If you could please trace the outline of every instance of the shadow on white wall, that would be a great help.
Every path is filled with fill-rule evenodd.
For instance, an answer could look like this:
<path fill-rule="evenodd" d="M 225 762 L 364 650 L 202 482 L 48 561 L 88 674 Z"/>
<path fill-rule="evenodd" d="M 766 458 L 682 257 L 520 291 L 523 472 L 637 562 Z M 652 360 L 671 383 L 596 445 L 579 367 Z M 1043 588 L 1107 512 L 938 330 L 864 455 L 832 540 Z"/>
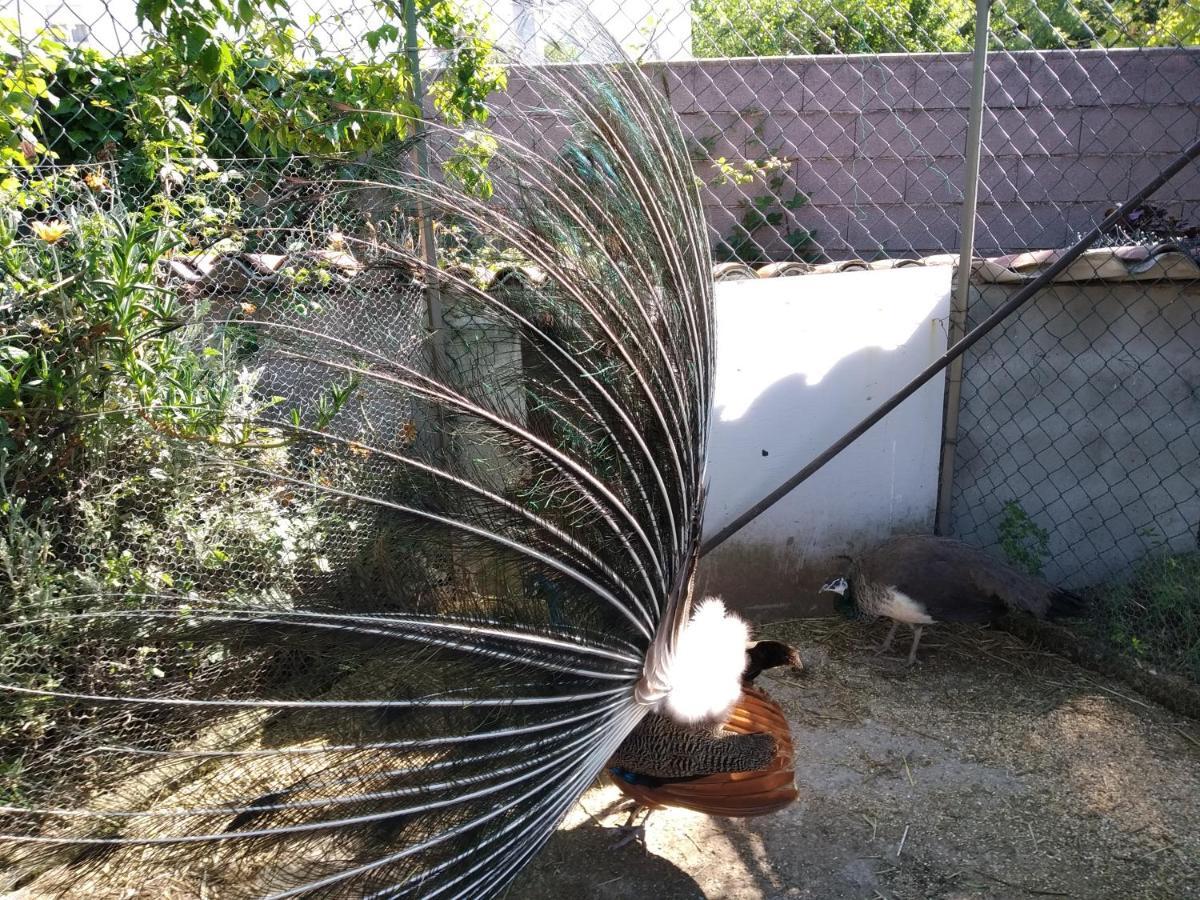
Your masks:
<path fill-rule="evenodd" d="M 718 353 L 709 465 L 710 491 L 704 532 L 712 534 L 800 469 L 945 351 L 952 268 L 913 267 L 722 283 L 717 286 Z M 717 556 L 722 565 L 741 570 L 734 555 L 748 552 L 756 561 L 732 591 L 722 577 L 722 591 L 734 605 L 768 607 L 789 601 L 780 595 L 806 591 L 819 573 L 799 574 L 809 565 L 826 566 L 831 557 L 898 531 L 931 530 L 936 501 L 945 379 L 936 377 L 837 458 L 736 536 Z M 772 564 L 795 574 L 795 578 L 765 572 Z"/>

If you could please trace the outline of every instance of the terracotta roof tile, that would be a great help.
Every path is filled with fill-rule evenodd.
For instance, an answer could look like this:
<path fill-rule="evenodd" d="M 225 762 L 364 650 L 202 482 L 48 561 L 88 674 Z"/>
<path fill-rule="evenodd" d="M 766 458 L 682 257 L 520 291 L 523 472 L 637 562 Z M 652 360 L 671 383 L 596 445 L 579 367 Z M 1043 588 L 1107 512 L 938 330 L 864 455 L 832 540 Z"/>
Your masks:
<path fill-rule="evenodd" d="M 171 258 L 165 266 L 168 275 L 194 291 L 204 293 L 236 294 L 248 290 L 269 288 L 278 282 L 281 270 L 291 263 L 311 265 L 319 262 L 341 279 L 349 281 L 370 269 L 345 251 L 311 251 L 298 258 L 269 254 L 201 254 Z M 1196 251 L 1173 242 L 1152 246 L 1129 246 L 1093 249 L 1085 252 L 1057 277 L 1056 282 L 1109 281 L 1199 280 L 1200 268 Z M 800 276 L 811 274 L 957 264 L 957 254 L 940 254 L 917 259 L 888 259 L 869 262 L 857 259 L 818 264 L 798 262 L 769 263 L 756 268 L 740 261 L 714 265 L 713 276 L 716 282 Z M 1023 283 L 1059 257 L 1063 250 L 1042 250 L 974 260 L 973 279 L 984 283 Z M 489 289 L 543 283 L 546 276 L 539 268 L 510 265 L 494 271 L 462 266 L 451 268 L 450 274 Z"/>

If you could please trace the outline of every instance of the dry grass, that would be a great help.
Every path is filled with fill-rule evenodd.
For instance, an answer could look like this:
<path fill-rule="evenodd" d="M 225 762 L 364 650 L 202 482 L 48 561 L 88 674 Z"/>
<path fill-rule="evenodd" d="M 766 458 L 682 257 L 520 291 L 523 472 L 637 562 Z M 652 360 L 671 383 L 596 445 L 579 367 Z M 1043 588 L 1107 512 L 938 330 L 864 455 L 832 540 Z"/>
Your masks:
<path fill-rule="evenodd" d="M 809 670 L 803 675 L 764 676 L 762 682 L 786 711 L 793 726 L 801 801 L 785 812 L 760 819 L 730 822 L 675 809 L 654 813 L 648 827 L 648 851 L 631 846 L 610 852 L 611 827 L 625 819 L 615 787 L 596 784 L 509 894 L 515 898 L 728 898 L 734 900 L 777 898 L 1025 898 L 1038 896 L 1168 898 L 1200 897 L 1200 835 L 1194 825 L 1200 802 L 1200 728 L 1130 690 L 1000 632 L 982 629 L 929 628 L 915 669 L 905 667 L 906 643 L 900 638 L 895 656 L 874 655 L 886 626 L 870 628 L 842 619 L 818 619 L 765 626 L 761 633 L 799 646 Z M 6 897 L 23 900 L 47 898 L 207 900 L 267 892 L 303 860 L 268 860 L 262 853 L 217 853 L 201 864 L 177 865 L 162 850 L 129 847 L 87 863 L 53 865 Z M 219 785 L 221 794 L 252 796 L 269 781 L 250 759 L 134 778 L 108 786 L 112 798 L 152 797 L 161 805 L 187 804 Z M 231 720 L 213 726 L 212 741 L 240 732 L 255 747 L 254 723 Z M 404 762 L 385 754 L 370 763 L 381 767 Z"/>
<path fill-rule="evenodd" d="M 605 851 L 611 836 L 586 817 L 570 820 L 509 895 L 534 900 L 562 896 L 594 898 L 722 898 L 748 900 L 772 898 L 962 900 L 966 898 L 1121 897 L 1169 900 L 1200 895 L 1200 836 L 1193 825 L 1200 798 L 1200 729 L 1128 689 L 999 631 L 932 627 L 926 631 L 917 668 L 904 666 L 907 644 L 898 638 L 895 656 L 875 656 L 887 626 L 866 627 L 840 618 L 780 623 L 762 628 L 762 634 L 799 645 L 810 669 L 804 676 L 763 677 L 764 685 L 788 712 L 796 742 L 800 803 L 776 816 L 740 821 L 707 819 L 679 810 L 653 814 L 648 827 L 647 850 Z M 582 801 L 608 827 L 621 817 L 602 814 L 609 793 L 596 789 Z"/>

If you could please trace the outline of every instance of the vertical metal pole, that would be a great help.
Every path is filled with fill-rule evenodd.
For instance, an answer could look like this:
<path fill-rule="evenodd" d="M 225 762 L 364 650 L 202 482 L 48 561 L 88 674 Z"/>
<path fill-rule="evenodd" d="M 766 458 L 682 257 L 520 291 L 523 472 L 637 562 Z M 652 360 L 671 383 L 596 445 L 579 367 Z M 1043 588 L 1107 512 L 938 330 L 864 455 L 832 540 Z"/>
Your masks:
<path fill-rule="evenodd" d="M 446 347 L 447 335 L 432 222 L 424 201 L 418 198 L 416 210 L 426 274 L 425 293 L 430 333 L 430 363 L 433 377 L 447 383 L 452 376 Z M 411 82 L 411 95 L 416 117 L 414 128 L 416 165 L 418 178 L 429 179 L 429 153 L 425 139 L 424 96 L 418 42 L 416 0 L 404 0 L 405 44 Z M 444 409 L 438 404 L 433 412 L 436 431 L 433 442 L 436 453 L 446 454 L 451 446 L 449 435 L 451 424 Z M 461 577 L 462 556 L 460 540 L 452 535 L 447 544 L 448 563 L 453 578 Z"/>
<path fill-rule="evenodd" d="M 976 16 L 974 37 L 972 78 L 964 166 L 964 196 L 960 233 L 960 252 L 949 318 L 948 344 L 952 346 L 962 339 L 966 331 L 977 209 L 982 138 L 982 128 L 987 71 L 987 57 L 991 0 L 976 0 Z M 953 481 L 963 374 L 963 357 L 959 356 L 950 365 L 948 370 L 938 497 L 935 519 L 935 534 L 947 534 L 951 526 Z"/>
<path fill-rule="evenodd" d="M 423 201 L 418 200 L 416 213 L 420 231 L 422 252 L 427 272 L 426 295 L 430 328 L 432 332 L 432 361 L 435 377 L 446 378 L 450 375 L 445 346 L 445 331 L 444 310 L 437 274 L 437 256 L 432 224 Z M 410 71 L 412 99 L 417 117 L 414 130 L 417 173 L 423 179 L 427 179 L 429 172 L 428 148 L 424 139 L 425 129 L 423 114 L 424 95 L 420 69 L 415 0 L 405 0 L 404 7 L 406 52 Z"/>

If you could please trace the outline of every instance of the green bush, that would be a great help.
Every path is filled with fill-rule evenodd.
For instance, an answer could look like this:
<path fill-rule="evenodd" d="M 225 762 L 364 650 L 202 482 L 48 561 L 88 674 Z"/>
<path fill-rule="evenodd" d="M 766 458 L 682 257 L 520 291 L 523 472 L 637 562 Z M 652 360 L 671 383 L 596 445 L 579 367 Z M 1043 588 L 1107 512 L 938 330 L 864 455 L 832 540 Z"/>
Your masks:
<path fill-rule="evenodd" d="M 186 686 L 214 677 L 245 685 L 264 675 L 262 656 L 194 625 L 203 606 L 287 610 L 330 577 L 329 555 L 357 552 L 360 526 L 317 485 L 360 482 L 357 457 L 297 445 L 298 426 L 324 428 L 357 392 L 354 379 L 312 387 L 304 408 L 287 408 L 260 385 L 252 302 L 212 316 L 203 298 L 181 295 L 164 275 L 171 257 L 201 250 L 221 252 L 266 248 L 302 256 L 341 242 L 338 225 L 365 218 L 350 198 L 287 201 L 275 190 L 286 172 L 292 190 L 353 170 L 349 158 L 412 133 L 410 81 L 401 32 L 390 23 L 366 35 L 361 59 L 328 52 L 317 39 L 319 21 L 299 31 L 278 0 L 230 4 L 200 0 L 140 0 L 139 12 L 151 35 L 144 51 L 116 58 L 64 44 L 52 31 L 26 41 L 11 23 L 0 22 L 0 355 L 0 683 L 40 691 L 87 687 L 91 693 L 152 693 L 157 682 Z M 430 96 L 447 121 L 482 121 L 486 95 L 504 84 L 479 25 L 442 0 L 417 0 L 425 40 L 448 52 Z M 0 803 L 35 790 L 21 761 L 88 725 L 88 707 L 26 693 L 0 712 Z M 271 302 L 286 316 L 306 317 L 333 279 L 316 253 L 281 271 Z M 486 166 L 494 147 L 476 138 L 460 147 L 462 166 L 448 174 L 487 195 Z M 172 712 L 158 709 L 130 728 L 164 728 Z M 388 21 L 403 21 L 392 0 L 377 0 Z"/>
<path fill-rule="evenodd" d="M 1200 553 L 1173 554 L 1157 553 L 1144 558 L 1129 578 L 1102 586 L 1095 593 L 1095 624 L 1100 636 L 1118 650 L 1175 673 L 1200 681 Z"/>
<path fill-rule="evenodd" d="M 692 50 L 697 57 L 846 53 L 948 51 L 969 49 L 974 5 L 957 0 L 940 3 L 917 0 L 902 2 L 827 0 L 791 0 L 781 3 L 770 0 L 693 0 Z"/>
<path fill-rule="evenodd" d="M 23 480 L 26 496 L 40 496 L 54 480 L 63 488 L 90 434 L 94 440 L 115 421 L 140 416 L 154 426 L 191 436 L 211 435 L 219 425 L 234 389 L 226 369 L 218 364 L 222 348 L 212 346 L 199 353 L 189 346 L 187 327 L 194 316 L 161 281 L 160 263 L 184 242 L 183 234 L 152 207 L 136 212 L 123 209 L 100 169 L 67 169 L 42 179 L 25 180 L 18 192 L 0 192 L 0 240 L 0 261 L 4 275 L 0 293 L 0 447 L 10 455 L 9 478 Z M 107 418 L 102 427 L 94 416 L 101 413 Z"/>
<path fill-rule="evenodd" d="M 31 40 L 21 38 L 15 22 L 0 19 L 0 56 L 7 74 L 0 83 L 7 99 L 0 109 L 0 173 L 44 163 L 90 163 L 100 159 L 138 159 L 148 180 L 171 182 L 181 169 L 210 170 L 223 158 L 345 154 L 372 150 L 411 133 L 417 109 L 412 98 L 409 66 L 401 29 L 389 23 L 365 34 L 357 57 L 327 50 L 318 38 L 323 23 L 315 17 L 301 30 L 280 0 L 238 3 L 234 6 L 191 0 L 141 0 L 137 8 L 149 40 L 141 52 L 110 56 L 91 49 L 67 46 L 52 29 Z M 462 13 L 453 3 L 419 1 L 418 17 L 433 45 L 445 51 L 446 68 L 429 90 L 436 108 L 451 124 L 485 119 L 487 95 L 504 87 L 504 71 L 491 61 L 491 46 L 483 36 L 483 23 Z M 376 0 L 375 6 L 395 23 L 403 21 L 403 10 L 391 0 Z"/>
<path fill-rule="evenodd" d="M 836 53 L 959 52 L 970 50 L 973 40 L 975 5 L 959 0 L 794 0 L 693 0 L 692 50 L 697 57 L 799 55 Z M 1011 50 L 1189 45 L 1200 39 L 1200 11 L 1192 0 L 1118 0 L 1114 3 L 1018 0 L 998 0 L 991 13 L 991 33 L 997 46 Z"/>
<path fill-rule="evenodd" d="M 327 570 L 325 535 L 343 525 L 313 492 L 284 491 L 264 473 L 288 466 L 288 436 L 262 416 L 279 401 L 258 389 L 259 372 L 250 366 L 237 323 L 208 321 L 205 308 L 182 300 L 163 277 L 163 262 L 183 243 L 190 220 L 175 224 L 154 207 L 128 212 L 97 168 L 67 168 L 47 178 L 22 179 L 21 200 L 0 210 L 0 587 L 0 683 L 50 691 L 64 683 L 104 685 L 120 690 L 173 673 L 200 671 L 224 651 L 216 644 L 107 638 L 103 622 L 86 617 L 96 597 L 118 598 L 131 611 L 146 603 L 186 611 L 192 591 L 203 579 L 206 601 L 287 608 L 304 577 Z M 64 734 L 63 706 L 32 694 L 0 711 L 0 754 L 18 761 L 0 773 L 0 794 L 22 791 L 20 758 Z M 318 396 L 314 411 L 277 410 L 296 419 L 336 415 L 355 387 L 335 385 Z M 306 461 L 309 470 L 345 462 Z"/>
<path fill-rule="evenodd" d="M 1035 577 L 1041 577 L 1044 562 L 1049 553 L 1049 533 L 1034 521 L 1017 501 L 1009 501 L 1004 504 L 997 526 L 1001 548 L 1010 564 Z"/>

